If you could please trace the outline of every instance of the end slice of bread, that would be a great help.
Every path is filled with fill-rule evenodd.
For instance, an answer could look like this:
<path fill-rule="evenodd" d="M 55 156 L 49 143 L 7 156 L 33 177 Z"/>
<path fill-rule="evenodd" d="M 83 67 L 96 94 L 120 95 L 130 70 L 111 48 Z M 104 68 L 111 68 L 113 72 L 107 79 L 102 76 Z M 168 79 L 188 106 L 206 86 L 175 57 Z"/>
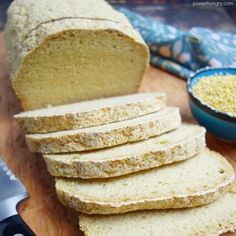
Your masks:
<path fill-rule="evenodd" d="M 157 92 L 155 93 L 144 93 L 108 98 L 88 101 L 53 107 L 20 113 L 15 115 L 14 117 L 26 133 L 46 133 L 65 130 L 71 130 L 96 126 L 115 122 L 125 120 L 155 112 L 159 110 L 165 106 L 166 96 L 164 93 Z"/>
<path fill-rule="evenodd" d="M 119 176 L 171 163 L 187 159 L 204 149 L 205 145 L 205 128 L 195 125 L 184 124 L 180 128 L 162 135 L 147 139 L 142 141 L 131 143 L 95 151 L 77 153 L 59 154 L 53 154 L 43 155 L 47 165 L 48 170 L 51 175 L 55 176 L 79 178 L 89 179 L 92 178 L 103 178 Z"/>
<path fill-rule="evenodd" d="M 173 107 L 166 107 L 160 111 L 146 115 L 127 120 L 99 126 L 86 128 L 75 130 L 63 131 L 45 134 L 32 134 L 26 135 L 26 141 L 30 150 L 34 152 L 51 153 L 69 152 L 89 150 L 104 148 L 130 142 L 133 142 L 146 139 L 153 136 L 156 136 L 177 128 L 181 126 L 181 119 L 179 111 L 179 108 Z"/>
<path fill-rule="evenodd" d="M 85 236 L 138 236 L 194 236 L 215 236 L 230 231 L 236 230 L 236 187 L 218 200 L 208 205 L 192 208 L 177 210 L 162 210 L 142 211 L 116 215 L 106 216 L 90 216 L 82 214 L 79 218 L 80 229 L 84 232 Z"/>
<path fill-rule="evenodd" d="M 192 207 L 207 204 L 217 199 L 228 190 L 234 179 L 234 170 L 224 157 L 217 153 L 207 149 L 194 157 L 182 162 L 136 173 L 117 178 L 91 180 L 56 178 L 56 188 L 59 199 L 64 204 L 78 211 L 89 214 L 113 214 L 146 209 L 156 209 L 183 208 Z"/>

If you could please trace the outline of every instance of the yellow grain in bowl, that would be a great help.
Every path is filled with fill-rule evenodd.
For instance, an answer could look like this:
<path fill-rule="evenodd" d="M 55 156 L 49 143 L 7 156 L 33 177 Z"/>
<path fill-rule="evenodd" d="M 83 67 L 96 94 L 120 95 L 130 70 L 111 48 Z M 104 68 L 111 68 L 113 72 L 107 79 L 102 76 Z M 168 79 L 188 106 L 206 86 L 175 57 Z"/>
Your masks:
<path fill-rule="evenodd" d="M 236 75 L 219 75 L 215 76 L 210 76 L 205 78 L 201 78 L 192 88 L 194 96 L 196 97 L 208 106 L 213 108 L 221 112 L 227 113 L 232 116 L 236 116 Z"/>

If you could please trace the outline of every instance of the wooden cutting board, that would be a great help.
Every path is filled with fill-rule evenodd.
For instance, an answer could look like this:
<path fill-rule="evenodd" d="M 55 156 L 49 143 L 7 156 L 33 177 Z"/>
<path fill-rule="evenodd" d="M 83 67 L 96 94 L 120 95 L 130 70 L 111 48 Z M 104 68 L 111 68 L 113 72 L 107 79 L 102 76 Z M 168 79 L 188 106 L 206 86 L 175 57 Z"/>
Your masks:
<path fill-rule="evenodd" d="M 29 152 L 25 144 L 24 135 L 12 117 L 12 115 L 20 111 L 20 105 L 11 88 L 8 69 L 6 59 L 6 52 L 3 37 L 3 33 L 0 33 L 0 152 L 11 169 L 20 180 L 24 183 L 30 194 L 30 198 L 21 203 L 19 207 L 19 211 L 22 217 L 38 236 L 82 236 L 83 234 L 79 232 L 78 221 L 78 214 L 70 209 L 66 209 L 57 199 L 54 188 L 54 178 L 49 175 L 44 162 L 40 154 L 34 154 Z M 163 91 L 167 93 L 168 97 L 168 104 L 181 107 L 181 113 L 184 121 L 194 123 L 195 122 L 189 110 L 188 106 L 186 88 L 186 82 L 176 77 L 158 69 L 150 68 L 146 73 L 141 90 L 144 91 Z M 222 142 L 207 134 L 207 143 L 210 148 L 221 153 L 236 167 L 236 145 Z M 227 236 L 232 235 L 236 234 L 227 234 Z"/>

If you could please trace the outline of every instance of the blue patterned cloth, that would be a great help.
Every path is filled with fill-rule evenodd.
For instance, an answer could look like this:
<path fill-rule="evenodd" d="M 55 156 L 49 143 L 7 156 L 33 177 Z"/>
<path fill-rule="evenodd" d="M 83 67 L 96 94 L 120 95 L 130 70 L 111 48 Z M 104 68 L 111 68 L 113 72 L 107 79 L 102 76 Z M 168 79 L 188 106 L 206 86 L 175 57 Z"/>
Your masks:
<path fill-rule="evenodd" d="M 197 70 L 206 66 L 215 67 L 220 67 L 227 66 L 236 67 L 236 34 L 221 32 L 215 32 L 207 28 L 195 27 L 187 31 L 181 30 L 169 25 L 162 23 L 155 19 L 149 18 L 133 12 L 123 7 L 117 8 L 127 16 L 134 27 L 140 32 L 150 49 L 151 55 L 151 59 L 150 63 L 154 66 L 159 67 L 172 73 L 178 76 L 186 79 Z"/>

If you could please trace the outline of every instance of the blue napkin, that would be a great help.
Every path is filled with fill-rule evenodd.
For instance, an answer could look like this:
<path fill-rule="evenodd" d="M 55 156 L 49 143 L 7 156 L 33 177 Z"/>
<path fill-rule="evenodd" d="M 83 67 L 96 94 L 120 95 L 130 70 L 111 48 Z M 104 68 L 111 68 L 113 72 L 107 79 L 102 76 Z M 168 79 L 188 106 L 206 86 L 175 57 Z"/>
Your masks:
<path fill-rule="evenodd" d="M 162 23 L 158 20 L 142 16 L 123 7 L 119 7 L 118 10 L 124 13 L 128 18 L 133 26 L 139 31 L 150 48 L 151 56 L 150 64 L 154 66 L 159 67 L 185 79 L 186 79 L 197 70 L 206 66 L 215 67 L 236 67 L 236 34 L 221 32 L 215 32 L 207 28 L 195 27 L 187 31 L 181 30 L 169 25 Z"/>

